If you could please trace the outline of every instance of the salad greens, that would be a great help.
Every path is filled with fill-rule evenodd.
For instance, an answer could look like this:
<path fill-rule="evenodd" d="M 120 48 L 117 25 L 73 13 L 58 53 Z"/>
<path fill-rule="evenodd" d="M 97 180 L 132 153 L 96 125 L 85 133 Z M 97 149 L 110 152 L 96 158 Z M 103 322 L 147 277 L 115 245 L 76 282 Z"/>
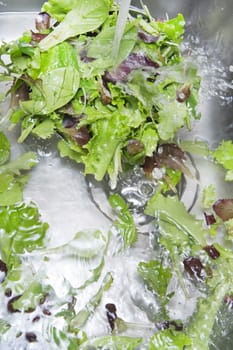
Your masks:
<path fill-rule="evenodd" d="M 181 56 L 179 45 L 182 41 L 185 21 L 181 14 L 164 22 L 155 21 L 150 17 L 139 15 L 128 18 L 117 58 L 112 57 L 114 39 L 117 17 L 117 6 L 111 0 L 91 1 L 82 0 L 77 2 L 69 1 L 59 4 L 55 1 L 48 1 L 42 8 L 58 21 L 57 25 L 37 33 L 27 31 L 16 41 L 1 45 L 0 58 L 7 56 L 11 62 L 7 64 L 1 59 L 3 68 L 2 79 L 15 78 L 11 90 L 12 95 L 23 91 L 23 98 L 12 103 L 10 119 L 13 124 L 20 123 L 22 131 L 18 142 L 23 142 L 31 133 L 42 139 L 51 138 L 56 132 L 61 138 L 58 147 L 62 156 L 67 156 L 85 165 L 85 174 L 93 174 L 98 181 L 108 176 L 112 187 L 116 186 L 118 176 L 121 171 L 136 164 L 142 164 L 146 156 L 151 156 L 160 142 L 173 140 L 177 130 L 183 126 L 190 127 L 191 119 L 200 117 L 196 110 L 200 80 L 197 74 L 197 69 L 193 63 Z M 139 143 L 140 147 L 134 149 L 133 154 L 126 147 L 132 140 Z"/>
<path fill-rule="evenodd" d="M 24 187 L 28 180 L 28 176 L 27 171 L 37 164 L 36 154 L 32 152 L 28 152 L 22 155 L 18 158 L 10 161 L 10 145 L 8 140 L 4 133 L 0 131 L 0 206 L 6 206 L 13 205 L 21 201 L 23 197 L 22 192 Z"/>
<path fill-rule="evenodd" d="M 225 139 L 214 151 L 201 141 L 176 141 L 177 131 L 184 127 L 191 129 L 192 120 L 201 118 L 197 110 L 200 81 L 197 68 L 190 58 L 182 56 L 180 46 L 183 38 L 185 21 L 182 14 L 167 20 L 154 20 L 149 13 L 134 10 L 129 13 L 117 57 L 113 57 L 115 32 L 119 6 L 111 0 L 68 0 L 62 1 L 50 0 L 45 2 L 36 24 L 36 31 L 26 31 L 18 40 L 0 44 L 0 82 L 12 83 L 5 96 L 12 95 L 8 113 L 9 131 L 17 124 L 20 128 L 18 142 L 22 143 L 31 135 L 39 139 L 59 139 L 57 146 L 61 156 L 84 165 L 84 175 L 90 174 L 100 181 L 107 179 L 110 187 L 109 202 L 114 218 L 107 233 L 98 229 L 77 231 L 71 240 L 57 247 L 49 247 L 49 225 L 41 219 L 39 209 L 35 203 L 24 200 L 23 190 L 29 178 L 28 172 L 38 163 L 36 153 L 27 152 L 11 160 L 11 145 L 4 131 L 0 131 L 0 292 L 1 298 L 0 345 L 8 347 L 9 339 L 20 346 L 24 341 L 33 342 L 46 349 L 89 350 L 93 349 L 124 350 L 140 349 L 145 339 L 148 350 L 209 350 L 215 323 L 224 302 L 233 303 L 231 278 L 233 267 L 232 241 L 233 233 L 233 199 L 217 199 L 217 190 L 212 184 L 203 189 L 201 206 L 206 222 L 192 214 L 180 199 L 182 180 L 193 176 L 186 165 L 187 152 L 203 157 L 220 165 L 226 170 L 225 181 L 233 181 L 233 142 Z M 140 292 L 151 300 L 149 307 L 139 303 L 136 308 L 151 322 L 132 322 L 127 320 L 127 311 L 119 308 L 123 318 L 117 316 L 115 302 L 121 306 L 121 300 L 114 296 L 114 288 L 121 289 L 114 266 L 116 259 L 129 262 L 141 238 L 134 219 L 138 212 L 128 206 L 127 201 L 115 191 L 121 173 L 136 167 L 142 168 L 148 179 L 156 183 L 156 190 L 141 210 L 148 220 L 149 244 L 134 267 L 134 277 L 140 285 Z M 179 298 L 186 302 L 195 298 L 195 304 L 191 313 L 180 319 L 171 313 L 170 306 Z M 122 297 L 133 302 L 135 285 L 131 287 L 130 272 L 123 266 Z M 60 261 L 79 278 L 76 282 L 59 272 Z M 104 325 L 104 331 L 90 332 L 90 322 Z M 122 244 L 119 250 L 119 236 Z"/>

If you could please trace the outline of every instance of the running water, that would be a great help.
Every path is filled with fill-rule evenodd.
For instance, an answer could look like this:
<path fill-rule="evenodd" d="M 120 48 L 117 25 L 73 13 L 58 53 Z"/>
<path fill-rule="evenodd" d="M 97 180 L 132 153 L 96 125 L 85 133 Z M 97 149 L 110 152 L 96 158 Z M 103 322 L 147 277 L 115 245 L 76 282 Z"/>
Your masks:
<path fill-rule="evenodd" d="M 118 16 L 116 26 L 116 30 L 113 45 L 113 56 L 116 60 L 118 53 L 119 49 L 121 40 L 123 35 L 126 23 L 130 5 L 131 1 L 132 0 L 122 0 L 120 4 L 120 8 Z"/>

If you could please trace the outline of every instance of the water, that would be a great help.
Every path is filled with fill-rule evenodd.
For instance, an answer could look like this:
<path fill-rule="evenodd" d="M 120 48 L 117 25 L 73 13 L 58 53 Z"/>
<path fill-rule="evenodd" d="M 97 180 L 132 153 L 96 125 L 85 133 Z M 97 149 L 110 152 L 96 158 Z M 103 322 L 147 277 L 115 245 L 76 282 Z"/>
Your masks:
<path fill-rule="evenodd" d="M 116 60 L 118 53 L 120 44 L 124 31 L 126 23 L 129 10 L 130 6 L 131 0 L 122 0 L 120 4 L 120 7 L 118 16 L 117 20 L 116 29 L 113 46 L 113 56 Z"/>
<path fill-rule="evenodd" d="M 31 199 L 37 203 L 40 209 L 42 220 L 49 222 L 49 247 L 56 247 L 66 243 L 73 238 L 78 230 L 98 228 L 106 232 L 110 229 L 114 217 L 107 199 L 110 192 L 107 182 L 97 184 L 92 178 L 84 179 L 82 167 L 68 160 L 60 159 L 56 149 L 56 139 L 38 143 L 36 139 L 31 138 L 23 145 L 17 145 L 18 128 L 9 133 L 13 148 L 12 156 L 16 156 L 24 151 L 31 149 L 37 152 L 40 162 L 33 170 L 25 194 L 27 200 Z M 146 202 L 156 191 L 157 183 L 143 178 L 141 171 L 137 168 L 134 172 L 120 178 L 117 189 L 129 204 L 139 230 L 139 240 L 132 250 L 116 256 L 121 246 L 118 237 L 112 236 L 102 275 L 109 271 L 114 275 L 114 283 L 108 293 L 104 294 L 102 302 L 96 313 L 87 324 L 85 330 L 88 336 L 100 336 L 108 332 L 104 305 L 110 302 L 117 303 L 118 315 L 128 322 L 132 322 L 153 325 L 154 317 L 158 310 L 158 305 L 153 294 L 148 291 L 139 280 L 135 273 L 138 262 L 146 258 L 159 256 L 160 252 L 156 244 L 156 240 L 150 228 L 154 226 L 143 213 Z M 199 64 L 203 77 L 201 101 L 203 120 L 194 125 L 194 134 L 188 134 L 190 138 L 196 137 L 206 139 L 212 145 L 222 138 L 223 134 L 230 137 L 229 126 L 229 117 L 220 113 L 222 107 L 229 108 L 232 102 L 229 92 L 231 88 L 231 82 L 228 77 L 228 73 L 232 71 L 231 67 L 224 67 L 218 59 L 202 48 L 202 43 L 191 37 L 186 37 L 192 44 L 192 56 Z M 31 256 L 25 257 L 25 265 L 32 266 L 34 271 L 46 271 L 47 282 L 54 286 L 54 292 L 48 301 L 52 307 L 52 311 L 56 312 L 55 302 L 65 298 L 71 286 L 77 288 L 91 276 L 91 270 L 99 265 L 99 260 L 88 261 L 75 257 L 54 254 L 49 256 L 49 260 L 43 260 L 41 256 Z M 200 188 L 211 183 L 222 183 L 222 172 L 211 166 L 206 166 L 206 160 L 195 159 L 195 163 L 189 159 L 191 169 L 195 175 L 194 179 L 185 179 L 180 195 L 189 210 L 200 194 Z M 19 14 L 11 14 L 1 15 L 0 22 L 1 35 L 8 40 L 15 38 L 15 27 L 8 25 L 17 21 L 22 31 L 33 26 L 34 15 L 30 13 Z M 174 317 L 187 319 L 195 305 L 195 298 L 188 302 L 184 298 L 181 290 L 177 288 L 176 299 L 171 300 L 170 307 L 170 314 Z M 45 317 L 41 323 L 31 325 L 32 316 L 17 314 L 17 325 L 18 329 L 23 325 L 23 330 L 30 329 L 40 332 L 43 328 L 45 335 L 48 330 L 50 321 Z M 115 49 L 117 53 L 127 16 L 130 1 L 121 1 L 118 29 L 116 36 Z M 80 301 L 77 307 L 81 308 L 93 296 L 93 285 L 90 285 L 86 291 L 80 294 Z M 221 189 L 222 194 L 232 195 L 232 184 Z M 150 336 L 154 331 L 138 331 L 137 335 Z M 62 328 L 61 321 L 54 317 L 53 321 L 55 326 Z M 47 345 L 45 341 L 41 336 L 40 343 L 44 349 Z M 232 315 L 223 313 L 223 319 L 229 317 L 232 323 Z M 93 284 L 96 290 L 100 287 L 101 281 Z M 25 343 L 19 339 L 18 350 Z M 216 328 L 227 324 L 219 321 Z M 192 289 L 187 280 L 187 288 Z M 12 330 L 12 340 L 16 336 Z M 224 335 L 220 330 L 219 338 Z M 200 173 L 198 178 L 196 165 Z M 7 349 L 6 342 L 3 349 Z M 221 123 L 218 118 L 221 114 Z M 1 303 L 2 309 L 6 306 Z M 199 203 L 197 199 L 197 208 Z"/>

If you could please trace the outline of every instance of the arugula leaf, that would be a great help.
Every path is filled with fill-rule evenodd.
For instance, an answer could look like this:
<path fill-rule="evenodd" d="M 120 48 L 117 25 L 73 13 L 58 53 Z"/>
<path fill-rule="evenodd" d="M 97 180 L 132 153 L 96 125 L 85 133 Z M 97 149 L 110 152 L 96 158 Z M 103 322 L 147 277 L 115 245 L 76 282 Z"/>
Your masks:
<path fill-rule="evenodd" d="M 3 132 L 0 132 L 0 166 L 8 161 L 10 157 L 10 144 L 7 138 Z"/>
<path fill-rule="evenodd" d="M 45 51 L 61 42 L 62 42 L 69 38 L 88 32 L 92 31 L 98 28 L 107 18 L 109 13 L 110 5 L 110 0 L 98 0 L 98 2 L 94 0 L 84 0 L 76 2 L 75 7 L 69 11 L 61 23 L 45 38 L 40 42 L 39 46 L 42 51 Z"/>
<path fill-rule="evenodd" d="M 129 248 L 132 244 L 136 242 L 138 237 L 136 227 L 131 213 L 130 212 L 126 203 L 123 199 L 119 194 L 112 194 L 109 198 L 109 202 L 112 207 L 116 212 L 118 216 L 114 223 L 114 227 L 116 227 L 117 231 L 122 237 L 124 241 L 124 246 L 125 248 Z"/>
<path fill-rule="evenodd" d="M 138 345 L 142 342 L 142 338 L 136 338 L 124 336 L 105 336 L 103 337 L 95 338 L 88 341 L 80 345 L 80 350 L 87 350 L 93 347 L 100 349 L 119 350 L 132 350 L 136 349 Z"/>

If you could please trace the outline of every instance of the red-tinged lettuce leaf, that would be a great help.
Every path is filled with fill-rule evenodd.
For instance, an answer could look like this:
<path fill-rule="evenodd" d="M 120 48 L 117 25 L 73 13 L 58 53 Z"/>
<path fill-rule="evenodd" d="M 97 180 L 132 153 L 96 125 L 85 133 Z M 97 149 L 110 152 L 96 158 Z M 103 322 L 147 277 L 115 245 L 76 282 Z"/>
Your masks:
<path fill-rule="evenodd" d="M 228 220 L 233 219 L 233 199 L 218 199 L 213 205 L 213 209 L 217 216 L 221 218 L 223 221 L 227 221 Z"/>

